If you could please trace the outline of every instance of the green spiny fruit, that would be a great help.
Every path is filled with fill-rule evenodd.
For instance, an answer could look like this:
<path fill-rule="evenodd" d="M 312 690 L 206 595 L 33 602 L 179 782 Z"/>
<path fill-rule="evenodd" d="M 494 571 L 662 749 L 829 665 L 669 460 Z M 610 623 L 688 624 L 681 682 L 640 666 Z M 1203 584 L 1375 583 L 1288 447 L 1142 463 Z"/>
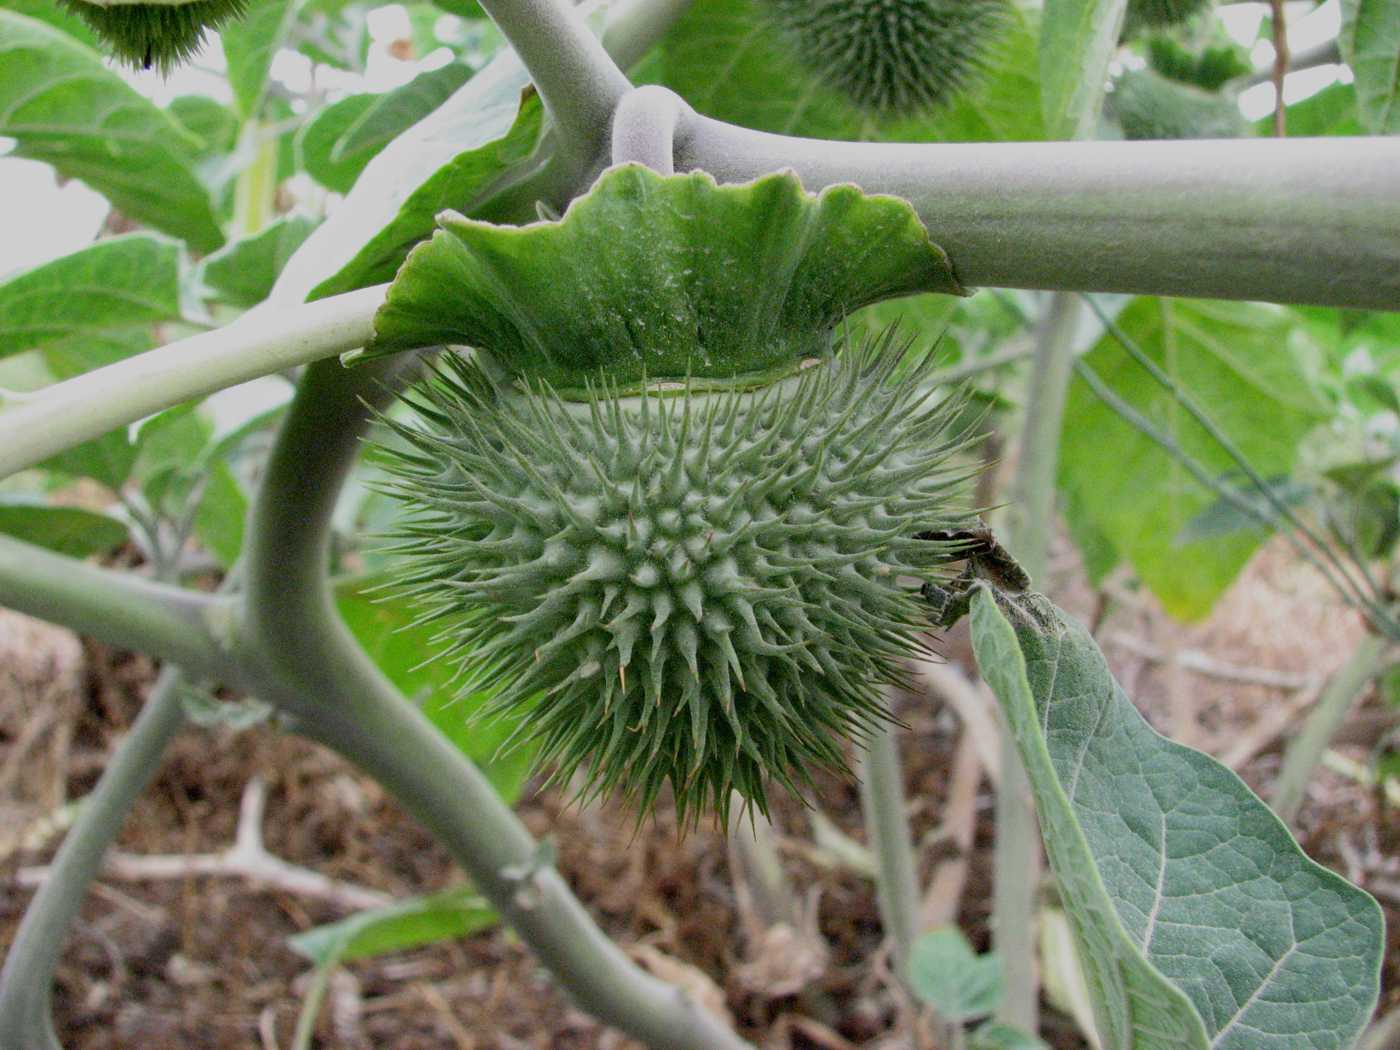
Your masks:
<path fill-rule="evenodd" d="M 1244 49 L 1229 41 L 1205 46 L 1197 51 L 1190 50 L 1171 36 L 1155 35 L 1148 41 L 1148 60 L 1152 69 L 1170 79 L 1193 85 L 1207 91 L 1217 91 L 1230 81 L 1251 72 L 1252 66 Z"/>
<path fill-rule="evenodd" d="M 493 381 L 479 365 L 449 356 L 410 400 L 420 424 L 395 424 L 400 443 L 385 449 L 391 492 L 412 510 L 393 547 L 403 560 L 402 591 L 419 601 L 424 620 L 440 622 L 444 653 L 459 665 L 464 691 L 495 690 L 485 713 L 521 712 L 520 734 L 534 740 L 559 779 L 581 774 L 580 795 L 621 794 L 647 811 L 669 781 L 683 827 L 708 803 L 725 816 L 732 789 L 764 811 L 769 778 L 795 791 L 814 767 L 844 769 L 842 740 L 861 737 L 884 717 L 880 686 L 900 679 L 902 658 L 921 651 L 930 616 L 917 588 L 940 577 L 957 546 L 914 537 L 922 530 L 960 521 L 965 470 L 955 402 L 930 406 L 918 383 L 925 364 L 894 381 L 904 350 L 885 339 L 825 361 L 763 391 L 698 394 L 677 383 L 628 399 L 602 391 L 583 404 Z"/>
<path fill-rule="evenodd" d="M 1125 22 L 1124 36 L 1131 35 L 1145 28 L 1161 28 L 1183 24 L 1212 6 L 1213 0 L 1128 0 Z"/>
<path fill-rule="evenodd" d="M 121 4 L 105 7 L 79 0 L 62 0 L 65 6 L 81 17 L 111 48 L 115 56 L 133 66 L 148 69 L 155 65 L 164 74 L 193 55 L 199 49 L 205 29 L 216 29 L 227 22 L 243 16 L 247 9 L 248 0 L 194 0 L 188 3 L 166 4 Z"/>
<path fill-rule="evenodd" d="M 1009 0 L 768 0 L 772 15 L 793 43 L 802 62 L 819 77 L 836 87 L 858 106 L 881 115 L 908 115 L 942 106 L 966 89 L 984 66 L 989 47 L 1008 17 Z"/>
<path fill-rule="evenodd" d="M 1106 109 L 1117 119 L 1125 138 L 1132 140 L 1223 138 L 1239 137 L 1249 130 L 1233 96 L 1226 94 L 1213 94 L 1165 78 L 1150 70 L 1138 70 L 1126 73 L 1115 81 L 1113 90 L 1106 103 Z"/>

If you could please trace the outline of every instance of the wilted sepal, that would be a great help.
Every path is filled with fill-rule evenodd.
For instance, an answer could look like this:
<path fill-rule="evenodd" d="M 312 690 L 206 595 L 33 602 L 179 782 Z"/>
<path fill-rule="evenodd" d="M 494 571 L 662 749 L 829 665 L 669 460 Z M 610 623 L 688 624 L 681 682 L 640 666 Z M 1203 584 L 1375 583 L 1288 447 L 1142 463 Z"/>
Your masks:
<path fill-rule="evenodd" d="M 749 184 L 720 186 L 705 172 L 665 177 L 630 163 L 610 170 L 558 220 L 519 227 L 497 226 L 448 213 L 440 217 L 441 231 L 410 254 L 377 317 L 369 357 L 442 343 L 484 348 L 513 375 L 546 381 L 564 397 L 601 378 L 624 395 L 647 381 L 690 379 L 695 387 L 756 385 L 795 370 L 804 359 L 829 355 L 835 329 L 849 312 L 882 299 L 928 291 L 964 294 L 948 261 L 905 200 L 867 195 L 853 185 L 832 186 L 816 196 L 805 192 L 794 173 L 771 174 Z"/>

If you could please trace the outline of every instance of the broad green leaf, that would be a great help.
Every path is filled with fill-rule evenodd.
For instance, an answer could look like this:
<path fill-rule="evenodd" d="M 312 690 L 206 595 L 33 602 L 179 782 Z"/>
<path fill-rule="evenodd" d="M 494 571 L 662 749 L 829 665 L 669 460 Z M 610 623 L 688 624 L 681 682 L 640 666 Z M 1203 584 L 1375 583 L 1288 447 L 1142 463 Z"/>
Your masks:
<path fill-rule="evenodd" d="M 158 512 L 177 517 L 183 513 L 185 499 L 200 473 L 201 455 L 212 435 L 212 424 L 200 413 L 196 402 L 189 402 L 164 411 L 142 423 L 136 435 L 137 456 L 133 472 L 149 505 Z"/>
<path fill-rule="evenodd" d="M 67 450 L 41 464 L 42 468 L 76 477 L 87 477 L 99 482 L 115 492 L 120 489 L 131 473 L 137 457 L 137 450 L 130 440 L 125 428 L 111 432 Z"/>
<path fill-rule="evenodd" d="M 266 90 L 268 76 L 273 57 L 285 42 L 294 20 L 298 6 L 297 0 L 254 0 L 243 17 L 229 21 L 220 32 L 230 83 L 239 115 L 246 120 L 257 115 Z"/>
<path fill-rule="evenodd" d="M 1076 377 L 1069 392 L 1061 444 L 1060 483 L 1067 513 L 1080 516 L 1129 563 L 1172 615 L 1187 619 L 1204 616 L 1260 544 L 1263 535 L 1255 531 L 1188 543 L 1178 542 L 1187 525 L 1216 501 L 1218 495 L 1196 481 L 1179 461 L 1100 401 L 1082 379 Z M 1264 478 L 1290 475 L 1301 438 L 1330 413 L 1316 392 L 1310 370 L 1314 348 L 1304 340 L 1290 311 L 1258 304 L 1141 298 L 1132 301 L 1118 317 L 1118 327 L 1200 405 Z M 1213 476 L 1234 475 L 1240 469 L 1213 438 L 1108 334 L 1082 360 L 1109 388 Z"/>
<path fill-rule="evenodd" d="M 958 1023 L 984 1018 L 995 1011 L 1003 995 L 1000 960 L 994 953 L 977 956 L 961 931 L 951 926 L 925 932 L 914 942 L 909 963 L 909 982 L 914 993 L 936 1010 L 939 1017 L 948 1022 Z"/>
<path fill-rule="evenodd" d="M 229 244 L 204 260 L 200 271 L 203 282 L 219 300 L 239 306 L 252 307 L 267 298 L 286 263 L 317 226 L 317 221 L 305 216 L 281 217 L 256 235 Z"/>
<path fill-rule="evenodd" d="M 1050 861 L 1080 949 L 1104 1050 L 1344 1050 L 1361 1030 L 1376 1003 L 1383 938 L 1382 915 L 1373 899 L 1305 856 L 1280 820 L 1229 770 L 1214 759 L 1163 738 L 1147 724 L 1112 677 L 1091 635 L 1038 594 L 997 595 L 980 584 L 971 601 L 972 638 L 980 669 L 998 698 L 1027 770 Z"/>
<path fill-rule="evenodd" d="M 705 115 L 761 130 L 820 138 L 916 141 L 1020 140 L 1041 138 L 1040 98 L 1035 66 L 1036 32 L 1025 11 L 1011 10 L 1003 35 L 990 44 L 984 74 L 971 92 L 944 109 L 924 116 L 877 120 L 857 110 L 800 63 L 762 9 L 760 0 L 695 0 L 662 41 L 654 58 L 643 65 L 638 78 L 670 87 Z"/>
<path fill-rule="evenodd" d="M 1093 137 L 1104 93 L 1109 60 L 1117 48 L 1126 9 L 1125 0 L 1045 0 L 1039 55 L 1042 109 L 1047 137 L 1057 139 L 1084 139 Z"/>
<path fill-rule="evenodd" d="M 47 24 L 0 8 L 0 135 L 15 138 L 14 155 L 47 162 L 63 175 L 83 180 L 129 217 L 186 240 L 197 251 L 215 250 L 224 241 L 208 194 L 195 175 L 190 162 L 199 142 L 168 114 L 136 92 L 90 48 Z"/>
<path fill-rule="evenodd" d="M 472 716 L 490 697 L 485 693 L 459 698 L 453 685 L 454 667 L 449 661 L 431 658 L 443 647 L 435 638 L 436 627 L 415 626 L 416 610 L 403 599 L 387 598 L 374 580 L 344 581 L 336 590 L 337 606 L 344 620 L 369 657 L 407 697 L 420 705 L 427 716 L 457 748 L 478 764 L 507 803 L 517 798 L 530 768 L 533 749 L 527 745 L 498 756 L 499 748 L 515 727 L 515 722 L 503 718 L 473 723 Z"/>
<path fill-rule="evenodd" d="M 961 292 L 946 257 L 906 202 L 889 196 L 868 196 L 849 184 L 808 195 L 790 171 L 740 185 L 719 186 L 706 172 L 664 177 L 638 164 L 615 166 L 558 221 L 515 228 L 444 215 L 442 230 L 414 253 L 399 272 L 377 317 L 369 356 L 446 343 L 484 348 L 515 374 L 546 381 L 561 392 L 581 389 L 602 371 L 622 391 L 650 379 L 726 381 L 792 370 L 805 358 L 830 354 L 833 330 L 849 312 L 878 300 L 923 291 Z M 646 230 L 644 237 L 617 237 L 618 230 Z"/>
<path fill-rule="evenodd" d="M 226 569 L 237 561 L 242 548 L 249 502 L 229 465 L 221 460 L 214 460 L 208 467 L 195 519 L 195 531 L 201 543 Z"/>
<path fill-rule="evenodd" d="M 32 350 L 42 350 L 51 371 L 60 377 L 70 376 L 150 348 L 152 325 L 180 317 L 180 249 L 174 242 L 150 235 L 136 234 L 102 240 L 87 248 L 23 272 L 0 283 L 0 357 Z"/>
<path fill-rule="evenodd" d="M 471 887 L 459 887 L 435 894 L 393 903 L 381 909 L 363 911 L 337 922 L 316 927 L 289 938 L 289 945 L 320 968 L 409 949 L 445 940 L 461 938 L 491 927 L 498 921 L 497 915 Z"/>
<path fill-rule="evenodd" d="M 1355 84 L 1336 83 L 1286 108 L 1286 125 L 1289 135 L 1295 137 L 1311 137 L 1361 135 L 1365 132 L 1358 119 L 1358 104 Z M 1255 123 L 1256 133 L 1264 136 L 1273 135 L 1273 118 L 1271 114 Z"/>
<path fill-rule="evenodd" d="M 1400 134 L 1400 9 L 1393 0 L 1341 0 L 1342 28 L 1339 39 L 1343 56 L 1354 73 L 1358 108 L 1362 121 L 1372 134 Z"/>
<path fill-rule="evenodd" d="M 168 107 L 169 113 L 188 131 L 198 138 L 200 145 L 195 151 L 195 156 L 201 161 L 227 156 L 236 148 L 239 131 L 239 120 L 236 114 L 226 106 L 205 95 L 182 95 L 172 100 Z"/>
<path fill-rule="evenodd" d="M 87 46 L 96 48 L 98 44 L 97 37 L 86 23 L 58 0 L 5 0 L 0 6 L 7 10 L 44 22 L 64 32 Z"/>
<path fill-rule="evenodd" d="M 397 136 L 436 109 L 469 80 L 473 72 L 464 64 L 455 63 L 422 74 L 402 87 L 385 93 L 352 95 L 325 108 L 300 133 L 298 144 L 306 171 L 325 187 L 341 193 L 348 193 L 365 166 Z"/>
<path fill-rule="evenodd" d="M 0 533 L 67 555 L 82 558 L 107 552 L 127 541 L 128 530 L 125 524 L 104 514 L 76 507 L 52 505 L 28 496 L 0 494 Z"/>

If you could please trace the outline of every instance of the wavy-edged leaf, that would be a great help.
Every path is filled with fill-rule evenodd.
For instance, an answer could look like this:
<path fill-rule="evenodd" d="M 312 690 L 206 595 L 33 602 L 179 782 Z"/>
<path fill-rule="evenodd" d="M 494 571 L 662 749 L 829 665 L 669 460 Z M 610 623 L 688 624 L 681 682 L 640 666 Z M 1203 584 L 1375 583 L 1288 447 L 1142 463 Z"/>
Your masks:
<path fill-rule="evenodd" d="M 125 524 L 105 514 L 77 507 L 53 505 L 30 496 L 0 494 L 0 533 L 67 555 L 82 558 L 107 552 L 127 541 L 128 530 Z"/>
<path fill-rule="evenodd" d="M 254 0 L 243 17 L 228 22 L 220 32 L 230 84 L 240 117 L 247 119 L 257 114 L 266 91 L 267 81 L 273 57 L 286 40 L 294 21 L 299 4 L 296 0 Z"/>
<path fill-rule="evenodd" d="M 1305 856 L 1281 821 L 1230 770 L 1206 755 L 1163 738 L 1149 726 L 1114 680 L 1091 635 L 1038 594 L 998 595 L 979 585 L 970 608 L 973 642 L 981 672 L 998 697 L 1028 772 L 1050 860 L 1079 946 L 1104 1050 L 1344 1050 L 1362 1029 L 1376 1003 L 1383 942 L 1381 910 L 1369 896 Z"/>
<path fill-rule="evenodd" d="M 471 78 L 472 70 L 459 62 L 420 74 L 407 84 L 386 93 L 352 95 L 324 108 L 300 133 L 297 142 L 306 172 L 324 186 L 339 193 L 348 193 L 367 164 L 397 136 L 436 109 Z"/>
<path fill-rule="evenodd" d="M 979 1019 L 994 1013 L 1003 996 L 1002 969 L 1000 959 L 993 953 L 979 955 L 975 953 L 963 933 L 955 927 L 942 927 L 921 934 L 912 947 L 909 965 L 909 983 L 916 996 L 933 1007 L 943 1021 L 958 1023 Z"/>
<path fill-rule="evenodd" d="M 1218 494 L 1195 481 L 1181 462 L 1099 400 L 1083 379 L 1075 378 L 1069 392 L 1061 441 L 1059 481 L 1069 513 L 1092 524 L 1089 530 L 1125 558 L 1172 615 L 1189 620 L 1206 614 L 1265 537 L 1257 530 L 1185 543 L 1179 542 L 1188 525 L 1217 500 Z M 1311 380 L 1313 348 L 1298 329 L 1296 317 L 1285 309 L 1258 304 L 1139 297 L 1118 316 L 1117 326 L 1206 411 L 1264 478 L 1290 475 L 1302 437 L 1330 413 Z M 1082 360 L 1111 390 L 1214 477 L 1233 475 L 1240 469 L 1216 441 L 1108 333 Z"/>
<path fill-rule="evenodd" d="M 816 195 L 806 193 L 793 173 L 774 174 L 743 185 L 719 185 L 705 172 L 664 177 L 636 163 L 611 168 L 559 220 L 515 228 L 445 215 L 442 230 L 408 257 L 377 316 L 368 357 L 447 342 L 485 349 L 514 374 L 547 381 L 559 392 L 579 390 L 602 374 L 624 391 L 646 380 L 729 380 L 793 370 L 803 358 L 830 354 L 834 329 L 849 312 L 876 301 L 922 291 L 962 292 L 948 261 L 905 200 L 865 194 L 852 185 L 833 186 Z"/>
<path fill-rule="evenodd" d="M 0 135 L 16 139 L 15 155 L 49 163 L 63 175 L 83 180 L 126 215 L 185 240 L 198 251 L 212 251 L 224 242 L 208 192 L 193 172 L 192 156 L 199 144 L 178 122 L 126 84 L 120 75 L 107 67 L 97 52 L 43 22 L 0 8 Z"/>
<path fill-rule="evenodd" d="M 0 284 L 0 357 L 31 350 L 42 350 L 51 371 L 63 378 L 150 348 L 152 325 L 181 317 L 180 290 L 181 250 L 173 241 L 142 233 L 102 240 L 86 248 L 18 274 Z"/>
<path fill-rule="evenodd" d="M 219 300 L 238 306 L 251 307 L 267 298 L 284 266 L 319 223 L 310 217 L 294 215 L 280 218 L 255 235 L 229 244 L 203 261 L 200 273 L 204 284 Z"/>
<path fill-rule="evenodd" d="M 386 598 L 373 579 L 342 582 L 336 589 L 336 605 L 347 626 L 376 665 L 409 699 L 421 705 L 423 712 L 456 747 L 476 762 L 508 804 L 517 798 L 532 764 L 533 746 L 523 745 L 503 755 L 497 753 L 516 725 L 514 719 L 505 717 L 469 724 L 473 715 L 489 698 L 489 694 L 474 694 L 459 698 L 452 682 L 456 665 L 442 660 L 424 660 L 441 647 L 435 643 L 436 627 L 415 625 L 418 611 L 404 600 Z"/>
<path fill-rule="evenodd" d="M 1400 134 L 1400 7 L 1392 0 L 1341 0 L 1342 28 L 1339 38 L 1343 56 L 1354 72 L 1359 114 L 1363 122 L 1373 134 Z"/>

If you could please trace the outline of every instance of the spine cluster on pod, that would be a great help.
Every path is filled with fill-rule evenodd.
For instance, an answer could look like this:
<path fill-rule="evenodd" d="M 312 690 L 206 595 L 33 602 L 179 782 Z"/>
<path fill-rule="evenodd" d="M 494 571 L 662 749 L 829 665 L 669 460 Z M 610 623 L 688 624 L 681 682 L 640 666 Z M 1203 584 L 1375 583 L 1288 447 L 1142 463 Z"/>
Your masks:
<path fill-rule="evenodd" d="M 215 29 L 246 14 L 249 0 L 193 0 L 187 3 L 165 4 L 122 4 L 103 6 L 80 0 L 60 0 L 63 4 L 84 20 L 111 49 L 117 58 L 135 67 L 146 69 L 154 67 L 165 74 L 199 50 L 205 29 Z"/>
<path fill-rule="evenodd" d="M 683 389 L 568 403 L 542 390 L 495 382 L 476 364 L 449 355 L 410 399 L 419 422 L 393 425 L 399 440 L 384 450 L 393 479 L 387 488 L 413 511 L 395 537 L 403 565 L 400 584 L 438 624 L 446 656 L 460 664 L 464 691 L 494 691 L 484 712 L 524 712 L 519 729 L 562 779 L 582 775 L 581 795 L 620 794 L 647 810 L 669 783 L 684 827 L 707 805 L 725 815 L 732 789 L 764 810 L 768 780 L 800 791 L 813 767 L 844 768 L 843 741 L 869 731 L 884 715 L 880 687 L 901 677 L 901 660 L 923 648 L 929 613 L 917 590 L 956 555 L 952 545 L 914 538 L 922 530 L 965 519 L 964 483 L 969 474 L 955 399 L 936 403 L 918 381 L 923 365 L 894 381 L 906 353 L 888 338 L 847 351 L 765 391 L 698 394 Z"/>
<path fill-rule="evenodd" d="M 818 76 L 841 91 L 857 106 L 881 115 L 907 116 L 943 105 L 965 90 L 985 65 L 986 56 L 1009 12 L 1009 0 L 767 0 L 772 16 L 791 41 L 802 62 Z"/>
<path fill-rule="evenodd" d="M 1125 32 L 1130 34 L 1144 28 L 1155 29 L 1183 24 L 1196 15 L 1210 8 L 1214 0 L 1129 0 L 1125 22 Z"/>

